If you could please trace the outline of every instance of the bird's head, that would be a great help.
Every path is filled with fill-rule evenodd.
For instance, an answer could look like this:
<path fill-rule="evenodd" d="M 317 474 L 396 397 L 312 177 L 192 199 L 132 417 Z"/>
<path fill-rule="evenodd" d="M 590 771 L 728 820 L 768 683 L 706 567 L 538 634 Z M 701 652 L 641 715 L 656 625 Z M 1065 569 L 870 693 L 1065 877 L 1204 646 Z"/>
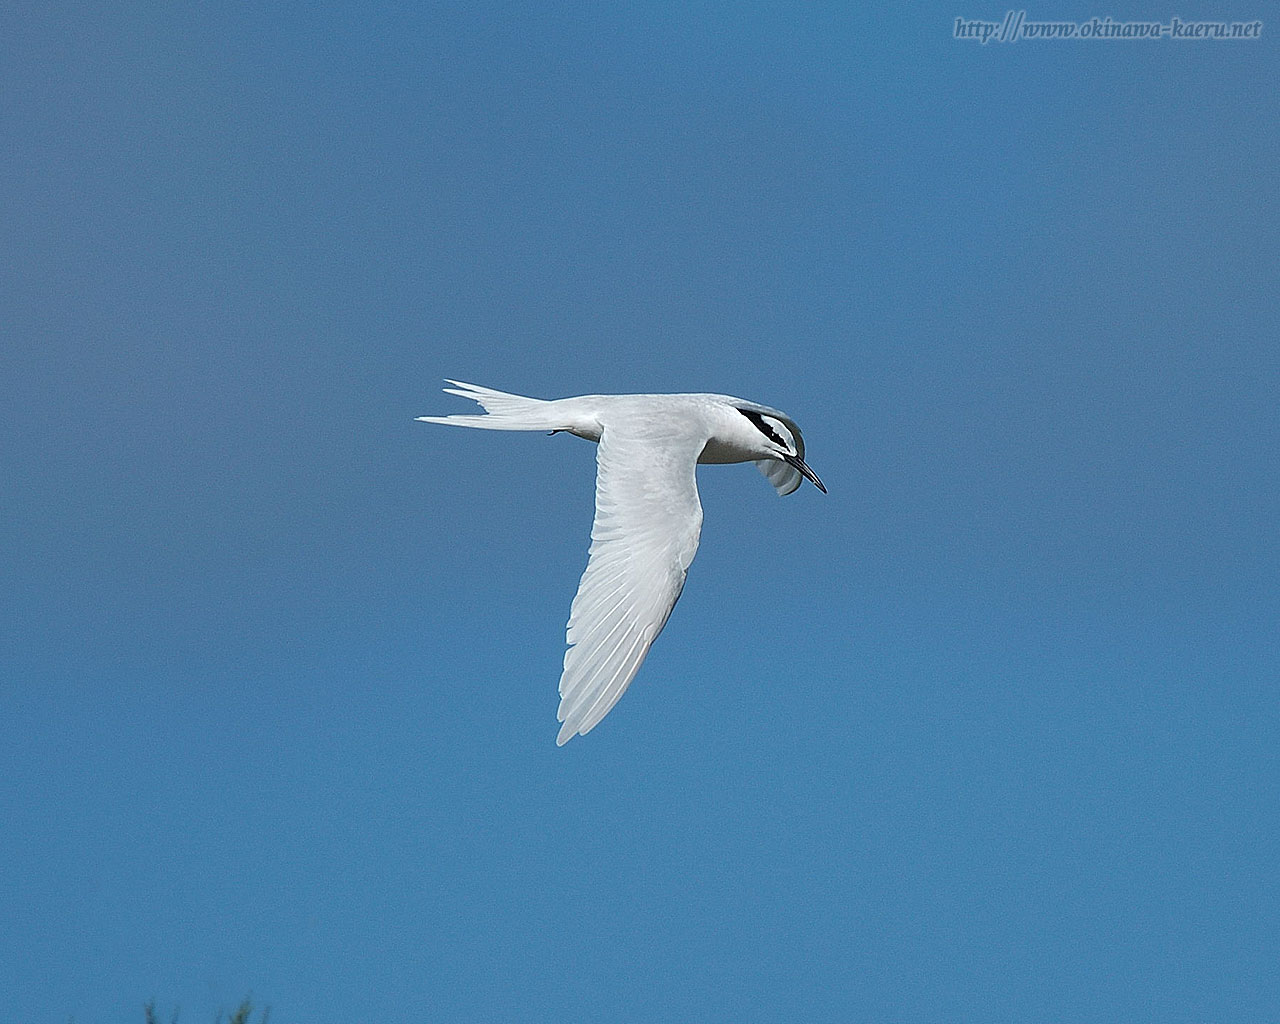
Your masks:
<path fill-rule="evenodd" d="M 790 420 L 773 412 L 739 406 L 737 410 L 757 431 L 752 437 L 753 448 L 760 456 L 756 464 L 781 495 L 789 494 L 800 486 L 801 478 L 808 478 L 823 494 L 827 493 L 825 486 L 804 461 L 804 442 L 798 427 Z"/>

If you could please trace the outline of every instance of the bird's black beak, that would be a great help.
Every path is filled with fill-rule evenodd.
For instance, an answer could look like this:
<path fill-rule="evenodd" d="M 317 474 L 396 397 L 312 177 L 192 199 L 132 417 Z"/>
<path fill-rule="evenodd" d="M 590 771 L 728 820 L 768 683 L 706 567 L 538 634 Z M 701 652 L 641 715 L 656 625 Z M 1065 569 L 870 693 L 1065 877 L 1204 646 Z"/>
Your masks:
<path fill-rule="evenodd" d="M 812 482 L 822 493 L 826 494 L 827 490 L 816 474 L 807 465 L 799 456 L 787 454 L 783 456 L 784 461 L 800 472 L 806 478 Z"/>

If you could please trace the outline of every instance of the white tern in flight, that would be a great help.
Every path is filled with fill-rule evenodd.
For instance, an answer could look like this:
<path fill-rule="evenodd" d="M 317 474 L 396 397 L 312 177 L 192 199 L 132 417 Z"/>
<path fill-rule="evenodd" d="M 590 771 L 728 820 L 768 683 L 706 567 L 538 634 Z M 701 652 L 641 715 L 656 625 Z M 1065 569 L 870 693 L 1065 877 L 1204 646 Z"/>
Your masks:
<path fill-rule="evenodd" d="M 754 462 L 780 495 L 791 494 L 806 478 L 825 493 L 827 489 L 804 461 L 804 443 L 798 426 L 782 412 L 759 404 L 717 394 L 594 395 L 544 401 L 450 380 L 445 392 L 476 401 L 487 415 L 419 416 L 420 421 L 483 429 L 564 431 L 598 443 L 594 522 L 588 564 L 571 607 L 560 692 L 558 746 L 592 729 L 609 712 L 632 681 L 680 595 L 698 545 L 703 516 L 696 485 L 695 464 Z"/>

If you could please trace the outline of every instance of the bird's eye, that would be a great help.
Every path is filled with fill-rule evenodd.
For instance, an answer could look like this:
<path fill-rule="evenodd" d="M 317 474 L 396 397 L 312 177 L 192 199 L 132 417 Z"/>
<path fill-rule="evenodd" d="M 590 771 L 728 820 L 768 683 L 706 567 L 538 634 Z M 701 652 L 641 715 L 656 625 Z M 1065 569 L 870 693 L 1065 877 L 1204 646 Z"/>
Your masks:
<path fill-rule="evenodd" d="M 773 417 L 764 415 L 753 410 L 738 409 L 767 439 L 776 444 L 789 454 L 798 452 L 791 432 L 786 425 Z"/>
<path fill-rule="evenodd" d="M 779 436 L 779 428 L 785 433 L 789 433 L 779 422 L 771 417 L 767 417 L 753 410 L 738 409 L 767 439 L 791 452 L 791 448 L 783 436 Z"/>

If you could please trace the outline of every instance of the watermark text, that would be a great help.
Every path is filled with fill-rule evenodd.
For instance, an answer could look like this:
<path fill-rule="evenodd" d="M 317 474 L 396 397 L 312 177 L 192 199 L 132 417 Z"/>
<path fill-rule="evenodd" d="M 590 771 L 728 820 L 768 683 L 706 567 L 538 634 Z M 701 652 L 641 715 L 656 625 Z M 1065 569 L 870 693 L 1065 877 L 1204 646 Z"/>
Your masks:
<path fill-rule="evenodd" d="M 1261 20 L 1243 21 L 1185 21 L 1175 16 L 1167 22 L 1151 21 L 1116 21 L 1109 16 L 1091 18 L 1085 21 L 1028 21 L 1025 11 L 1009 10 L 1001 22 L 959 17 L 954 18 L 953 38 L 973 40 L 985 45 L 990 42 L 1012 42 L 1026 40 L 1132 40 L 1155 39 L 1192 40 L 1255 40 L 1260 38 L 1263 24 Z"/>

